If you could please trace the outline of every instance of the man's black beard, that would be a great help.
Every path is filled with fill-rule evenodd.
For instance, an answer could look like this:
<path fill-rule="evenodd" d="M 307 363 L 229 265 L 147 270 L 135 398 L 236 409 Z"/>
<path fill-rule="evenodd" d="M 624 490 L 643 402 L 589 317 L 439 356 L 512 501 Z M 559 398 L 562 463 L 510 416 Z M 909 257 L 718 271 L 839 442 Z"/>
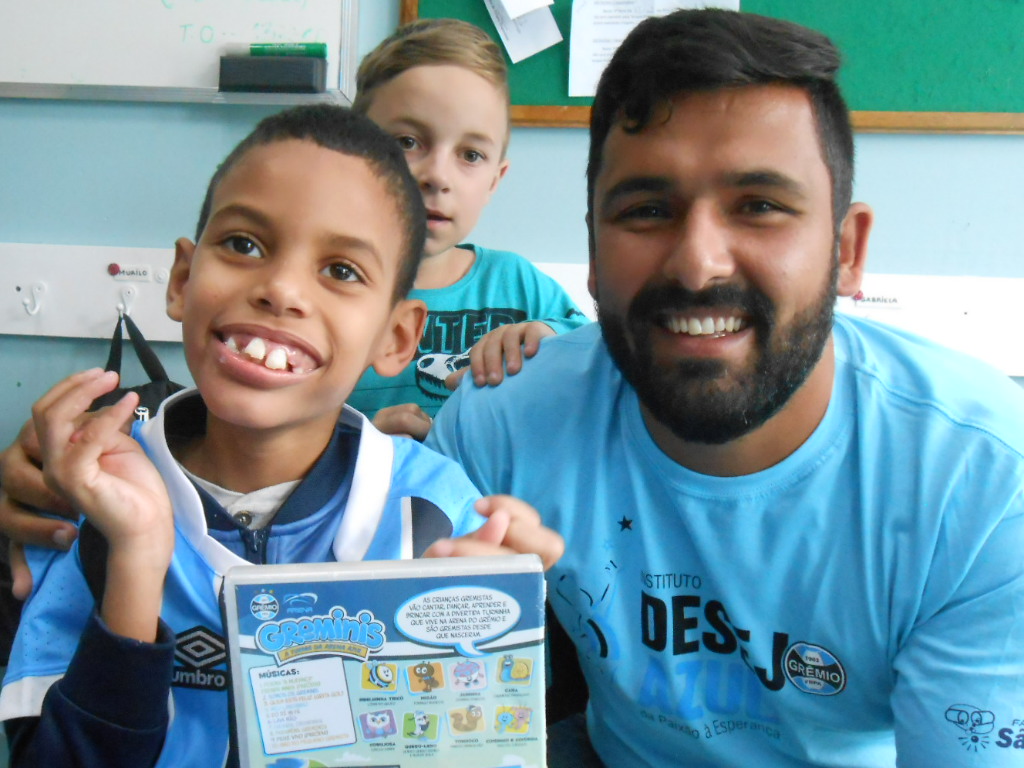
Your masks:
<path fill-rule="evenodd" d="M 610 355 L 651 415 L 683 441 L 721 445 L 751 432 L 777 413 L 807 379 L 821 356 L 832 328 L 838 266 L 833 258 L 833 267 L 819 302 L 797 315 L 787 328 L 777 327 L 774 304 L 762 293 L 730 286 L 713 287 L 697 294 L 675 285 L 646 286 L 634 297 L 625 319 L 602 310 L 598 299 L 598 317 Z M 710 359 L 683 360 L 667 368 L 659 367 L 653 358 L 649 335 L 668 313 L 686 312 L 697 307 L 731 308 L 746 317 L 756 338 L 756 351 L 752 368 L 734 372 L 729 383 L 723 378 L 730 372 L 723 362 Z"/>

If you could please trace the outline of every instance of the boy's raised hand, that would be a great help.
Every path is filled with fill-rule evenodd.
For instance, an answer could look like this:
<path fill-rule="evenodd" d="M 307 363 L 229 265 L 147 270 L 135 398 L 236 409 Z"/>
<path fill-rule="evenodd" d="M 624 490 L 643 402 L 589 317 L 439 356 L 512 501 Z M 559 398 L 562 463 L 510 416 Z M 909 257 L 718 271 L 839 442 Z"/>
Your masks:
<path fill-rule="evenodd" d="M 564 551 L 564 541 L 560 534 L 542 524 L 539 513 L 530 505 L 518 498 L 506 495 L 493 495 L 477 500 L 475 507 L 478 512 L 489 519 L 474 532 L 458 538 L 438 540 L 423 553 L 425 557 L 482 556 L 524 554 L 536 554 L 540 556 L 546 570 L 556 563 Z"/>
<path fill-rule="evenodd" d="M 93 413 L 86 413 L 93 400 L 117 387 L 118 374 L 94 369 L 74 375 L 56 385 L 33 406 L 33 418 L 42 451 L 44 478 L 51 489 L 65 496 L 107 539 L 106 579 L 100 615 L 112 633 L 149 643 L 157 638 L 163 583 L 173 553 L 174 537 L 172 506 L 163 480 L 139 444 L 125 433 L 139 399 L 137 394 L 129 393 L 112 406 Z"/>
<path fill-rule="evenodd" d="M 480 386 L 500 384 L 505 374 L 514 375 L 522 369 L 523 361 L 536 355 L 543 338 L 555 335 L 555 331 L 543 321 L 529 321 L 500 326 L 480 338 L 470 350 L 470 366 L 448 376 L 445 382 L 447 388 L 452 391 L 456 389 L 467 370 L 471 372 L 475 385 Z"/>
<path fill-rule="evenodd" d="M 138 401 L 138 394 L 129 393 L 114 405 L 94 413 L 86 413 L 93 399 L 115 389 L 118 379 L 116 373 L 93 369 L 72 376 L 57 384 L 33 406 L 33 421 L 40 441 L 45 481 L 54 492 L 67 498 L 75 509 L 84 514 L 106 538 L 112 552 L 130 552 L 132 559 L 166 570 L 173 547 L 173 521 L 170 501 L 162 478 L 139 444 L 125 433 Z"/>

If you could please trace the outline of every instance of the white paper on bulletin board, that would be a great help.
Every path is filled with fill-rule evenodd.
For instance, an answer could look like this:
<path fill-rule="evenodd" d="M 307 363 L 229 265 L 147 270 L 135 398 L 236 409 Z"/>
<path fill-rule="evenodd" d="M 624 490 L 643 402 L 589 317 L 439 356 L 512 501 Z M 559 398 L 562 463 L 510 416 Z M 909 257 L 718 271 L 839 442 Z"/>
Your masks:
<path fill-rule="evenodd" d="M 593 97 L 602 71 L 627 35 L 645 18 L 665 15 L 678 9 L 714 7 L 740 11 L 740 0 L 574 0 L 572 6 L 568 86 L 568 95 L 572 97 Z"/>

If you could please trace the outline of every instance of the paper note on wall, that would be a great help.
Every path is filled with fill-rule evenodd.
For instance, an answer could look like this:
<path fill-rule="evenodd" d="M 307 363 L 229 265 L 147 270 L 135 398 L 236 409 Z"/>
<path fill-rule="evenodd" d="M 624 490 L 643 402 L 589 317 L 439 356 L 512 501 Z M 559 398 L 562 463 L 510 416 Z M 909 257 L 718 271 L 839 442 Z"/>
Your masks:
<path fill-rule="evenodd" d="M 601 74 L 625 37 L 645 18 L 664 15 L 678 9 L 712 7 L 739 10 L 739 0 L 613 0 L 574 0 L 572 7 L 568 95 L 574 97 L 593 97 Z"/>
<path fill-rule="evenodd" d="M 550 9 L 546 7 L 539 8 L 516 18 L 511 18 L 500 0 L 485 0 L 486 7 L 513 64 L 517 63 L 561 41 L 562 37 Z"/>
<path fill-rule="evenodd" d="M 535 10 L 552 5 L 553 0 L 499 0 L 499 2 L 504 9 L 509 18 L 516 19 Z"/>

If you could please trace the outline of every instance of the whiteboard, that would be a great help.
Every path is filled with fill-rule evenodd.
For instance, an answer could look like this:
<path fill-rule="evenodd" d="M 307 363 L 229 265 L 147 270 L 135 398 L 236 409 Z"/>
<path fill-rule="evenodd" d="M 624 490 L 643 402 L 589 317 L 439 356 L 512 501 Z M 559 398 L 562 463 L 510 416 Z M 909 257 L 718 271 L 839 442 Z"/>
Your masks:
<path fill-rule="evenodd" d="M 328 47 L 327 88 L 352 100 L 357 59 L 357 0 L 0 0 L 0 95 L 40 98 L 115 98 L 193 101 L 216 100 L 220 58 L 231 47 L 256 42 L 326 42 Z"/>

